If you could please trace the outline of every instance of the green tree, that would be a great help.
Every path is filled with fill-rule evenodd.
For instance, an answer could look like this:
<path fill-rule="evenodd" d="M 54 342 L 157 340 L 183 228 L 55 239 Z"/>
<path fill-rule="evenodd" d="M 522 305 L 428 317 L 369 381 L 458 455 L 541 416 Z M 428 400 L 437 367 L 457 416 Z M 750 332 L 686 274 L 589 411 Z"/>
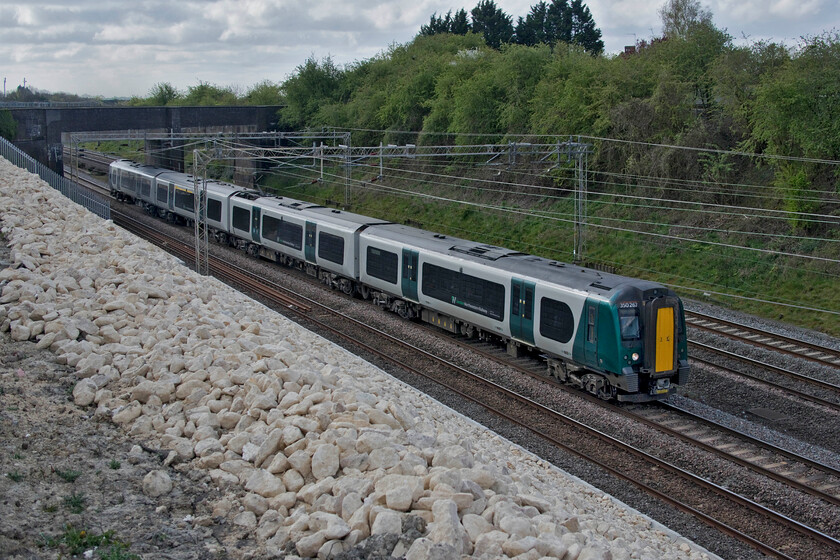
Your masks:
<path fill-rule="evenodd" d="M 703 8 L 698 0 L 667 0 L 658 11 L 663 24 L 663 35 L 669 38 L 686 38 L 692 28 L 699 24 L 703 24 L 710 25 L 712 20 L 712 12 Z"/>
<path fill-rule="evenodd" d="M 281 105 L 283 102 L 282 90 L 280 85 L 270 81 L 266 80 L 257 84 L 248 90 L 243 100 L 247 105 Z"/>
<path fill-rule="evenodd" d="M 44 102 L 49 101 L 48 96 L 41 92 L 32 88 L 22 86 L 18 86 L 15 90 L 10 91 L 7 95 L 5 100 L 10 101 L 30 103 L 33 102 Z"/>
<path fill-rule="evenodd" d="M 458 35 L 465 35 L 472 30 L 466 10 L 460 9 L 453 16 L 449 32 Z"/>
<path fill-rule="evenodd" d="M 548 17 L 548 6 L 543 0 L 532 6 L 530 12 L 523 18 L 519 16 L 515 30 L 516 43 L 524 45 L 531 46 L 542 43 L 549 44 L 553 44 L 556 39 L 554 35 L 549 28 Z"/>
<path fill-rule="evenodd" d="M 168 82 L 161 82 L 154 85 L 150 91 L 149 96 L 147 100 L 149 105 L 156 106 L 165 106 L 177 101 L 181 95 L 177 89 Z"/>
<path fill-rule="evenodd" d="M 761 150 L 778 155 L 836 160 L 840 159 L 840 64 L 840 34 L 834 33 L 808 39 L 795 55 L 772 71 L 765 73 L 757 89 L 750 113 L 752 135 L 749 144 L 752 150 Z"/>
<path fill-rule="evenodd" d="M 555 48 L 553 56 L 542 72 L 541 80 L 536 84 L 532 101 L 531 131 L 541 134 L 598 134 L 602 132 L 602 122 L 612 99 L 603 93 L 608 87 L 611 61 L 600 57 L 591 57 L 581 46 L 562 45 Z"/>
<path fill-rule="evenodd" d="M 783 209 L 793 214 L 787 219 L 792 231 L 813 229 L 814 223 L 802 220 L 802 214 L 818 212 L 819 208 L 819 203 L 815 201 L 810 193 L 813 187 L 805 168 L 800 164 L 786 162 L 779 165 L 776 171 L 775 184 L 781 195 L 783 203 Z"/>
<path fill-rule="evenodd" d="M 305 63 L 297 67 L 296 72 L 282 84 L 286 105 L 280 112 L 282 118 L 289 127 L 299 129 L 316 124 L 316 115 L 322 106 L 344 99 L 344 90 L 343 85 L 344 73 L 333 61 L 330 57 L 325 57 L 320 63 L 311 56 Z"/>
<path fill-rule="evenodd" d="M 424 139 L 432 138 L 435 143 L 437 139 L 434 133 L 445 132 L 460 132 L 459 124 L 454 124 L 455 117 L 456 96 L 460 95 L 461 88 L 472 80 L 473 76 L 481 71 L 498 52 L 489 49 L 481 36 L 474 34 L 470 34 L 460 39 L 458 50 L 445 56 L 440 73 L 437 77 L 433 94 L 425 103 L 429 111 L 423 122 Z M 458 122 L 464 121 L 465 115 L 459 115 Z"/>
<path fill-rule="evenodd" d="M 749 46 L 728 47 L 715 60 L 709 68 L 708 72 L 717 106 L 725 116 L 731 120 L 733 129 L 737 129 L 737 134 L 743 138 L 749 134 L 750 112 L 755 101 L 756 92 L 761 82 L 790 60 L 790 52 L 786 46 L 776 43 L 760 41 Z"/>
<path fill-rule="evenodd" d="M 480 0 L 476 7 L 472 9 L 471 13 L 472 19 L 472 31 L 483 35 L 487 44 L 493 48 L 498 49 L 504 43 L 508 43 L 512 41 L 514 34 L 511 16 L 507 15 L 502 9 L 498 8 L 493 0 Z"/>
<path fill-rule="evenodd" d="M 596 27 L 589 8 L 579 0 L 572 0 L 571 5 L 565 0 L 552 0 L 550 4 L 542 1 L 532 6 L 530 11 L 524 19 L 520 17 L 516 27 L 516 42 L 525 45 L 535 45 L 541 43 L 545 43 L 553 46 L 558 42 L 579 44 L 592 54 L 600 54 L 604 47 L 601 37 L 601 31 Z"/>
<path fill-rule="evenodd" d="M 234 105 L 238 104 L 238 98 L 236 93 L 230 87 L 221 87 L 200 81 L 198 85 L 188 87 L 187 94 L 177 99 L 177 104 L 183 106 L 211 106 Z"/>
<path fill-rule="evenodd" d="M 543 44 L 533 47 L 519 45 L 509 45 L 503 48 L 502 53 L 490 71 L 496 78 L 496 86 L 501 95 L 499 117 L 500 129 L 509 134 L 526 134 L 530 132 L 534 109 L 533 102 L 536 86 L 543 79 L 546 70 L 552 59 L 552 52 L 548 45 Z"/>
<path fill-rule="evenodd" d="M 600 54 L 604 48 L 604 44 L 601 38 L 602 34 L 599 28 L 596 27 L 590 11 L 588 7 L 582 3 L 582 0 L 572 0 L 571 4 L 569 8 L 571 23 L 571 32 L 569 42 L 581 45 L 589 52 L 593 54 Z"/>
<path fill-rule="evenodd" d="M 427 36 L 444 33 L 449 33 L 463 35 L 471 31 L 471 26 L 468 20 L 467 13 L 464 9 L 460 9 L 453 17 L 451 10 L 444 16 L 438 16 L 437 13 L 433 13 L 428 24 L 422 25 L 419 34 L 423 36 Z"/>
<path fill-rule="evenodd" d="M 12 116 L 11 111 L 4 109 L 0 111 L 0 136 L 10 141 L 15 141 L 17 130 L 17 123 Z"/>
<path fill-rule="evenodd" d="M 443 17 L 437 16 L 437 12 L 433 12 L 429 23 L 421 26 L 420 31 L 420 35 L 427 36 L 443 33 L 451 32 L 452 19 L 451 10 Z"/>

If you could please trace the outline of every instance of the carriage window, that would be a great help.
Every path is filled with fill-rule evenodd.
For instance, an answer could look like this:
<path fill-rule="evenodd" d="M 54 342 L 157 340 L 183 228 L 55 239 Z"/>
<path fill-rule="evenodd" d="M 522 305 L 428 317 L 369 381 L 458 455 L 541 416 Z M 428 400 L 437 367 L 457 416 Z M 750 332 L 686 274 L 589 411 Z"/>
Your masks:
<path fill-rule="evenodd" d="M 486 316 L 500 321 L 504 319 L 505 297 L 505 291 L 502 285 L 491 281 L 427 263 L 423 263 L 423 271 L 422 292 L 433 298 Z"/>
<path fill-rule="evenodd" d="M 596 331 L 595 327 L 596 323 L 595 307 L 590 305 L 588 308 L 587 338 L 588 343 L 596 343 Z"/>
<path fill-rule="evenodd" d="M 221 221 L 221 208 L 222 206 L 220 200 L 211 199 L 207 199 L 207 219 L 219 222 Z"/>
<path fill-rule="evenodd" d="M 129 190 L 133 192 L 135 190 L 134 185 L 134 176 L 126 171 L 121 169 L 120 173 L 121 181 L 121 185 L 124 190 Z"/>
<path fill-rule="evenodd" d="M 157 189 L 157 193 L 156 197 L 158 202 L 166 204 L 168 198 L 167 193 L 167 186 L 164 184 L 158 184 Z"/>
<path fill-rule="evenodd" d="M 636 340 L 640 338 L 639 312 L 637 308 L 628 308 L 626 309 L 619 309 L 619 316 L 620 328 L 622 340 Z"/>
<path fill-rule="evenodd" d="M 572 338 L 574 330 L 574 317 L 570 308 L 566 303 L 548 298 L 541 298 L 540 309 L 540 334 L 545 337 L 563 343 L 567 343 Z"/>
<path fill-rule="evenodd" d="M 151 180 L 145 177 L 139 178 L 140 184 L 140 195 L 149 198 L 151 194 Z"/>
<path fill-rule="evenodd" d="M 344 239 L 339 236 L 324 232 L 319 232 L 318 255 L 319 257 L 343 266 L 344 258 Z"/>
<path fill-rule="evenodd" d="M 181 190 L 176 189 L 175 194 L 175 199 L 174 203 L 176 207 L 189 212 L 194 212 L 194 197 L 192 192 Z"/>
<path fill-rule="evenodd" d="M 238 207 L 233 207 L 232 218 L 232 225 L 234 229 L 245 231 L 250 231 L 250 224 L 251 222 L 250 211 L 246 209 Z"/>
<path fill-rule="evenodd" d="M 397 284 L 398 258 L 397 254 L 374 247 L 370 246 L 367 249 L 366 271 L 368 275 L 393 284 Z"/>
<path fill-rule="evenodd" d="M 278 219 L 268 215 L 263 215 L 262 234 L 263 238 L 270 240 L 297 250 L 301 250 L 302 246 L 303 230 L 302 226 L 283 219 Z"/>

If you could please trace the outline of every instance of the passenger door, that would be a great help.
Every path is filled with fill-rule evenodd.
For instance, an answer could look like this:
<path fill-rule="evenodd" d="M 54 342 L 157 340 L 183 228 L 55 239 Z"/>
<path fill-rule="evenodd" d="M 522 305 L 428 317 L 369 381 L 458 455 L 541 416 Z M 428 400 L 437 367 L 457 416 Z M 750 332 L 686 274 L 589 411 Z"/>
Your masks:
<path fill-rule="evenodd" d="M 584 307 L 584 315 L 582 318 L 585 328 L 584 337 L 585 360 L 588 365 L 598 368 L 597 349 L 598 319 L 598 304 L 595 302 L 587 301 Z"/>
<path fill-rule="evenodd" d="M 305 260 L 312 263 L 316 263 L 316 224 L 312 222 L 306 222 L 305 229 Z"/>
<path fill-rule="evenodd" d="M 413 301 L 418 301 L 418 267 L 419 255 L 418 251 L 407 249 L 403 249 L 402 254 L 402 292 L 404 297 Z"/>
<path fill-rule="evenodd" d="M 510 324 L 512 337 L 533 344 L 534 342 L 534 301 L 535 283 L 513 278 L 512 278 Z"/>
<path fill-rule="evenodd" d="M 260 229 L 261 225 L 261 208 L 254 206 L 256 207 L 252 207 L 251 226 L 251 230 L 252 240 L 258 244 L 261 240 L 261 233 Z"/>

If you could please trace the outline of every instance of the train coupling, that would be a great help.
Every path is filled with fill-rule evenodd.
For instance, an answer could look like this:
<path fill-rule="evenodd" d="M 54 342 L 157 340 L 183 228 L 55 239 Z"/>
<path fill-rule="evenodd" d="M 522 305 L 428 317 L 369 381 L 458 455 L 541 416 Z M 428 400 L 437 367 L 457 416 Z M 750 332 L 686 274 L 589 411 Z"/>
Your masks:
<path fill-rule="evenodd" d="M 650 385 L 650 395 L 654 396 L 663 395 L 667 395 L 671 390 L 671 382 L 669 378 L 661 378 L 657 379 L 652 379 Z"/>

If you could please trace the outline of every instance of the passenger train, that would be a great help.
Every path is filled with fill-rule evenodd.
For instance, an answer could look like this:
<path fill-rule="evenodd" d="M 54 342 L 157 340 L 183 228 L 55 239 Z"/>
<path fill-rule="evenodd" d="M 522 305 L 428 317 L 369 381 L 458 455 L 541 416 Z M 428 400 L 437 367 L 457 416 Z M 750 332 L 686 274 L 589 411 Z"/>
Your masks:
<path fill-rule="evenodd" d="M 207 180 L 206 223 L 215 240 L 304 271 L 346 294 L 357 295 L 409 319 L 419 319 L 456 334 L 502 341 L 513 356 L 526 351 L 537 353 L 546 360 L 548 374 L 605 399 L 640 402 L 664 398 L 688 380 L 687 340 L 682 302 L 671 289 L 653 282 L 628 278 L 326 207 L 285 197 L 269 196 L 224 182 Z M 110 165 L 109 180 L 111 192 L 119 200 L 139 203 L 151 214 L 178 223 L 194 224 L 194 178 L 190 175 L 118 159 Z"/>

